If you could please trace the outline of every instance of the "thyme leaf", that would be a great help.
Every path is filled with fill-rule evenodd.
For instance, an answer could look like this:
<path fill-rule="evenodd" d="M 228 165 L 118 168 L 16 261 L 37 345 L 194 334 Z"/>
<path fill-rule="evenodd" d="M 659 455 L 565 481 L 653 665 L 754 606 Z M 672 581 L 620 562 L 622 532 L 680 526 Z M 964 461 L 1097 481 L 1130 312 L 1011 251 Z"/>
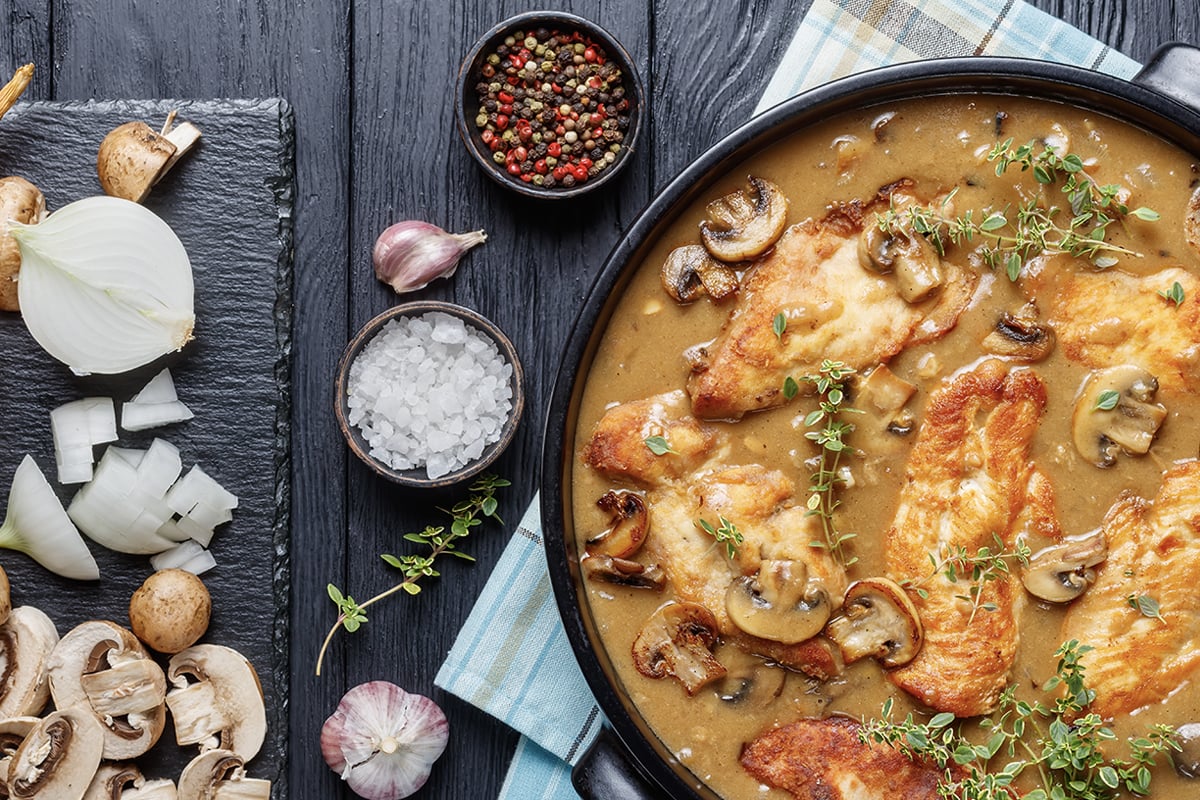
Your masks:
<path fill-rule="evenodd" d="M 707 534 L 715 539 L 717 543 L 724 544 L 728 556 L 731 560 L 737 556 L 737 546 L 743 543 L 744 537 L 734 524 L 722 515 L 718 515 L 718 527 L 715 527 L 705 519 L 701 518 L 694 523 Z"/>
<path fill-rule="evenodd" d="M 803 376 L 800 380 L 814 385 L 819 395 L 818 408 L 806 415 L 805 426 L 816 429 L 805 432 L 805 437 L 821 447 L 817 470 L 811 475 L 810 496 L 807 502 L 807 516 L 817 516 L 821 519 L 823 540 L 812 542 L 812 546 L 827 550 L 845 567 L 857 562 L 857 557 L 850 557 L 847 552 L 848 544 L 857 535 L 838 530 L 834 514 L 840 503 L 836 496 L 837 487 L 846 482 L 839 469 L 840 456 L 847 448 L 845 437 L 855 429 L 854 425 L 841 419 L 842 414 L 863 412 L 844 406 L 845 392 L 844 380 L 856 371 L 840 361 L 823 360 L 817 375 Z"/>
<path fill-rule="evenodd" d="M 1110 411 L 1116 408 L 1119 402 L 1120 394 L 1115 390 L 1102 390 L 1097 397 L 1096 403 L 1093 408 L 1094 411 Z"/>
<path fill-rule="evenodd" d="M 1174 303 L 1177 308 L 1185 301 L 1185 293 L 1183 287 L 1179 281 L 1175 281 L 1171 287 L 1167 290 L 1159 291 L 1158 294 L 1165 299 Z"/>
<path fill-rule="evenodd" d="M 773 319 L 773 331 L 778 340 L 782 341 L 782 334 L 786 331 L 787 323 L 786 315 L 782 312 L 778 312 Z"/>
<path fill-rule="evenodd" d="M 1156 599 L 1149 595 L 1144 594 L 1140 595 L 1130 594 L 1126 599 L 1127 603 L 1133 608 L 1137 609 L 1141 615 L 1152 619 L 1156 619 L 1165 624 L 1166 620 L 1161 613 L 1161 608 L 1159 603 Z"/>
<path fill-rule="evenodd" d="M 663 436 L 650 436 L 643 441 L 655 456 L 661 456 L 667 453 L 677 453 Z"/>

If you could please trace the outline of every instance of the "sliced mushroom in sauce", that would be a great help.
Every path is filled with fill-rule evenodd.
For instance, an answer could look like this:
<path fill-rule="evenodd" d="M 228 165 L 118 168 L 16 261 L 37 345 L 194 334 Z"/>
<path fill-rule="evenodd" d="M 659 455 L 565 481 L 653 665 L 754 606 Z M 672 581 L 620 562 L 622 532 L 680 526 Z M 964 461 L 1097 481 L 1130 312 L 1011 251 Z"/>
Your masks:
<path fill-rule="evenodd" d="M 726 594 L 726 610 L 732 622 L 742 631 L 756 637 L 786 644 L 794 644 L 814 637 L 821 631 L 831 614 L 831 603 L 827 590 L 817 581 L 809 579 L 805 565 L 802 561 L 779 560 L 764 560 L 755 576 L 741 576 L 732 582 Z"/>
<path fill-rule="evenodd" d="M 1055 347 L 1056 337 L 1053 328 L 1041 321 L 1036 306 L 1029 302 L 1015 313 L 1005 312 L 997 322 L 995 327 L 982 342 L 982 349 L 989 354 L 1007 357 L 1026 363 L 1040 362 L 1048 357 Z"/>
<path fill-rule="evenodd" d="M 728 264 L 755 258 L 764 253 L 780 238 L 786 225 L 788 206 L 788 200 L 779 187 L 770 181 L 754 176 L 749 176 L 747 189 L 731 193 L 709 203 L 706 209 L 706 219 L 699 225 L 704 246 L 712 256 Z"/>
<path fill-rule="evenodd" d="M 848 587 L 840 613 L 829 622 L 825 633 L 840 646 L 845 663 L 851 663 L 865 657 L 875 658 L 884 668 L 900 666 L 912 660 L 921 649 L 923 642 L 923 630 L 918 612 L 902 587 L 888 578 L 873 578 L 854 582 Z"/>
<path fill-rule="evenodd" d="M 1138 456 L 1147 453 L 1167 414 L 1167 408 L 1153 401 L 1159 385 L 1157 379 L 1145 369 L 1134 365 L 1124 365 L 1094 372 L 1087 378 L 1076 401 L 1072 421 L 1073 442 L 1081 456 L 1098 467 L 1112 467 L 1120 452 Z"/>
<path fill-rule="evenodd" d="M 1083 537 L 1069 539 L 1045 548 L 1032 555 L 1027 564 L 1022 565 L 1020 572 L 1022 582 L 1028 592 L 1041 599 L 1053 603 L 1067 603 L 1082 595 L 1095 580 L 1095 568 L 1107 558 L 1106 537 L 1101 529 Z"/>
<path fill-rule="evenodd" d="M 649 532 L 649 516 L 644 497 L 636 492 L 624 490 L 612 490 L 607 492 L 597 501 L 597 505 L 610 515 L 610 526 L 601 533 L 586 542 L 586 550 L 591 555 L 605 555 L 623 559 L 639 551 Z"/>
<path fill-rule="evenodd" d="M 711 653 L 717 642 L 717 623 L 712 613 L 702 605 L 688 602 L 668 602 L 655 611 L 642 627 L 632 646 L 633 663 L 643 676 L 660 679 L 671 675 L 681 682 L 689 695 L 695 695 L 700 688 L 724 676 L 727 670 Z"/>
<path fill-rule="evenodd" d="M 684 245 L 671 251 L 664 262 L 660 275 L 663 288 L 678 303 L 691 303 L 706 294 L 715 301 L 721 301 L 736 294 L 739 284 L 737 273 L 733 268 L 714 259 L 705 247 L 700 245 Z"/>
<path fill-rule="evenodd" d="M 646 565 L 636 561 L 600 554 L 585 556 L 580 563 L 585 577 L 590 580 L 601 580 L 617 585 L 661 591 L 665 588 L 666 580 L 665 572 L 656 564 Z"/>
<path fill-rule="evenodd" d="M 858 252 L 860 264 L 866 269 L 885 275 L 894 274 L 897 291 L 907 303 L 918 303 L 931 297 L 939 291 L 946 282 L 946 276 L 941 264 L 941 258 L 933 245 L 923 236 L 910 230 L 893 226 L 887 231 L 878 224 L 867 224 L 860 235 Z"/>

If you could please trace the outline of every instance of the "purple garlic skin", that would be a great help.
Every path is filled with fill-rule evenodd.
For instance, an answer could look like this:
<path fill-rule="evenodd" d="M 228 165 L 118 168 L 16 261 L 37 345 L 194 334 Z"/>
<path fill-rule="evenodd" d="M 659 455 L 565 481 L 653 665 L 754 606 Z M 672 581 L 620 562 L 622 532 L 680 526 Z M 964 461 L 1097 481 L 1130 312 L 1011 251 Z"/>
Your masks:
<path fill-rule="evenodd" d="M 399 800 L 410 796 L 422 787 L 429 777 L 433 764 L 445 749 L 449 738 L 448 721 L 435 702 L 421 695 L 411 694 L 394 684 L 384 681 L 373 681 L 354 687 L 344 695 L 336 711 L 326 720 L 321 733 L 322 754 L 330 768 L 339 774 L 351 790 L 366 800 Z"/>
<path fill-rule="evenodd" d="M 376 275 L 383 282 L 388 284 L 399 294 L 419 290 L 435 279 L 454 275 L 460 258 L 466 251 L 487 240 L 483 230 L 459 234 L 451 234 L 430 223 L 408 219 L 388 227 L 377 239 L 373 252 L 373 259 Z"/>

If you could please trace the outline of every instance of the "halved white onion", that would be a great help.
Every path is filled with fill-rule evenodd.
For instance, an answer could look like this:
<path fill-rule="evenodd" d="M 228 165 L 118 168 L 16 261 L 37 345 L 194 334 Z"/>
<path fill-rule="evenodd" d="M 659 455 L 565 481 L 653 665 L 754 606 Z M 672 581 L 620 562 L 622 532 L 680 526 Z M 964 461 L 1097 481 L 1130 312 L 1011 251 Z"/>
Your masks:
<path fill-rule="evenodd" d="M 17 469 L 11 485 L 6 519 L 0 527 L 0 547 L 24 552 L 50 571 L 68 578 L 79 580 L 95 580 L 99 578 L 99 571 L 95 561 L 79 533 L 69 518 L 57 496 L 32 457 L 26 454 Z"/>
<path fill-rule="evenodd" d="M 190 263 L 183 245 L 166 222 L 141 205 L 114 197 L 96 196 L 70 203 L 35 225 L 10 224 L 10 231 L 21 249 L 22 263 L 17 289 L 22 315 L 33 338 L 52 356 L 80 374 L 126 372 L 179 349 L 191 339 L 194 323 L 194 288 Z"/>

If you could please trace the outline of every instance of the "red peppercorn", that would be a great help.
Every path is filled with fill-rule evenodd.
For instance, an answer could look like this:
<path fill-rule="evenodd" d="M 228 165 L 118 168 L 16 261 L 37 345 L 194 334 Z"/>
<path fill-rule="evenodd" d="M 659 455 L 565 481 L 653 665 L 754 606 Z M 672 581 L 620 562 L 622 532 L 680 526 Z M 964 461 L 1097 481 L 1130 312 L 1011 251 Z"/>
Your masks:
<path fill-rule="evenodd" d="M 496 128 L 501 131 L 505 130 L 508 126 L 509 120 L 508 116 L 502 114 L 497 116 L 496 121 Z"/>
<path fill-rule="evenodd" d="M 540 159 L 535 162 L 534 167 L 535 171 L 539 174 L 546 174 L 548 171 L 548 165 L 544 159 Z"/>
<path fill-rule="evenodd" d="M 520 164 L 514 161 L 509 163 L 507 167 L 508 172 L 513 175 L 520 175 L 521 173 Z"/>
<path fill-rule="evenodd" d="M 585 49 L 583 54 L 586 61 L 593 64 L 597 59 L 597 53 L 591 46 Z"/>
<path fill-rule="evenodd" d="M 513 111 L 513 107 L 511 103 L 502 103 L 497 106 L 497 111 L 502 114 L 511 115 Z"/>
<path fill-rule="evenodd" d="M 494 139 L 495 135 L 493 131 L 484 129 L 481 134 L 481 138 L 484 143 L 490 145 Z"/>
<path fill-rule="evenodd" d="M 523 146 L 518 146 L 511 152 L 518 161 L 525 161 L 527 158 L 527 149 Z"/>
<path fill-rule="evenodd" d="M 560 136 L 565 135 L 566 131 L 565 127 L 562 125 L 558 125 L 555 129 L 555 133 Z"/>
<path fill-rule="evenodd" d="M 502 91 L 498 93 L 497 99 L 501 102 L 499 103 L 510 104 L 514 102 L 514 96 L 507 92 Z"/>
<path fill-rule="evenodd" d="M 578 163 L 586 169 L 590 169 L 593 164 L 593 160 L 585 156 Z"/>
<path fill-rule="evenodd" d="M 497 138 L 493 138 L 488 145 L 489 149 L 493 152 L 500 150 L 504 145 L 503 139 Z"/>
<path fill-rule="evenodd" d="M 577 181 L 584 181 L 588 176 L 588 168 L 580 164 L 572 167 L 572 174 Z"/>
<path fill-rule="evenodd" d="M 516 87 L 519 82 L 519 80 L 517 76 L 514 75 L 506 77 L 506 82 L 512 86 Z"/>
<path fill-rule="evenodd" d="M 561 155 L 561 144 L 558 142 L 551 142 L 547 147 L 547 151 L 549 155 L 556 158 Z"/>
<path fill-rule="evenodd" d="M 524 173 L 519 176 L 522 181 L 528 183 L 532 181 L 532 174 L 528 173 Z"/>
<path fill-rule="evenodd" d="M 519 70 L 522 69 L 525 63 L 525 59 L 517 54 L 512 54 L 509 59 L 513 67 Z"/>
<path fill-rule="evenodd" d="M 518 130 L 518 137 L 521 141 L 526 142 L 532 138 L 532 128 L 527 124 L 519 127 Z"/>
<path fill-rule="evenodd" d="M 567 168 L 562 165 L 555 167 L 551 174 L 555 179 L 559 181 L 567 175 Z"/>

